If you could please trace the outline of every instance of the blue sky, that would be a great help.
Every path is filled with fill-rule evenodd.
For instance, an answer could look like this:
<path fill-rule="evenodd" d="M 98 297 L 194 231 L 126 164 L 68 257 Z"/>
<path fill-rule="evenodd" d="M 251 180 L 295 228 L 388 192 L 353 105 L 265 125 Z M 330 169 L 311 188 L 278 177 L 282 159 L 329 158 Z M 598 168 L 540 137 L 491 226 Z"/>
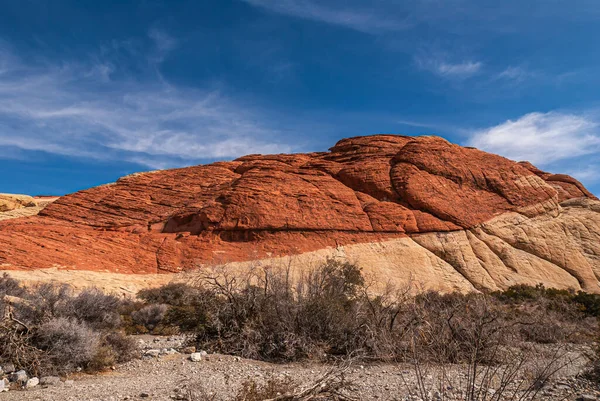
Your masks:
<path fill-rule="evenodd" d="M 600 3 L 596 0 L 412 0 L 276 0 L 130 1 L 0 0 L 0 192 L 39 194 L 62 194 L 112 181 L 131 172 L 197 164 L 229 159 L 245 154 L 325 150 L 343 137 L 381 133 L 437 134 L 459 144 L 475 146 L 517 160 L 529 160 L 544 170 L 575 175 L 596 194 L 600 194 L 600 44 Z"/>

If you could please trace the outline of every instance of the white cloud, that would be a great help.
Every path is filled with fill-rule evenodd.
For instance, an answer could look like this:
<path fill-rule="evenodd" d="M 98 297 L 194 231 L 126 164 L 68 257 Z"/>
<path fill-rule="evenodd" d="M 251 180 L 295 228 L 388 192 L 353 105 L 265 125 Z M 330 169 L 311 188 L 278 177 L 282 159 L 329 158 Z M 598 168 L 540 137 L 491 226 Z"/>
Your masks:
<path fill-rule="evenodd" d="M 219 90 L 204 90 L 176 87 L 155 76 L 153 80 L 110 79 L 117 66 L 111 60 L 94 58 L 88 62 L 34 65 L 23 61 L 7 48 L 0 46 L 1 73 L 0 78 L 0 147 L 10 147 L 26 151 L 41 151 L 69 156 L 121 160 L 144 164 L 153 167 L 161 167 L 196 163 L 201 160 L 233 158 L 248 153 L 274 153 L 292 151 L 291 147 L 277 140 L 281 137 L 279 129 L 268 122 L 270 117 L 266 112 L 236 100 Z M 175 41 L 169 37 L 155 33 L 150 34 L 160 54 L 164 55 L 173 48 Z"/>
<path fill-rule="evenodd" d="M 521 67 L 517 67 L 509 66 L 504 70 L 500 73 L 498 74 L 498 78 L 508 79 L 513 80 L 519 81 L 525 78 L 529 75 L 527 71 Z"/>
<path fill-rule="evenodd" d="M 430 72 L 442 77 L 450 79 L 465 79 L 475 75 L 480 72 L 483 66 L 483 62 L 469 60 L 453 63 L 446 61 L 445 58 L 434 54 L 427 55 L 420 55 L 415 57 L 415 63 L 419 68 Z"/>
<path fill-rule="evenodd" d="M 449 76 L 468 76 L 472 75 L 476 73 L 480 70 L 482 66 L 482 62 L 476 62 L 469 61 L 456 64 L 451 64 L 443 62 L 436 65 L 436 70 L 440 75 Z"/>
<path fill-rule="evenodd" d="M 506 33 L 513 32 L 531 25 L 531 18 L 527 13 L 523 13 L 521 1 L 515 0 L 494 1 L 488 0 L 416 0 L 410 1 L 384 0 L 241 0 L 254 6 L 278 13 L 333 24 L 368 33 L 381 33 L 407 29 L 424 23 L 439 29 L 454 33 L 472 32 L 473 29 Z M 529 0 L 530 9 L 536 9 L 536 21 L 543 23 L 555 21 L 595 21 L 600 12 L 597 0 L 579 0 L 565 1 Z"/>
<path fill-rule="evenodd" d="M 403 30 L 413 26 L 409 21 L 408 13 L 400 13 L 401 12 L 388 13 L 388 8 L 365 7 L 364 4 L 351 6 L 346 5 L 342 6 L 335 4 L 324 4 L 327 2 L 308 0 L 243 0 L 251 5 L 275 12 L 300 18 L 318 21 L 340 26 L 366 33 L 378 33 Z M 405 18 L 400 16 L 404 14 Z"/>
<path fill-rule="evenodd" d="M 531 70 L 522 66 L 509 66 L 494 76 L 493 80 L 500 80 L 517 84 L 524 83 L 541 82 L 558 83 L 559 76 L 553 75 L 549 75 L 541 71 Z"/>
<path fill-rule="evenodd" d="M 592 118 L 579 115 L 550 112 L 548 113 L 531 113 L 523 116 L 517 120 L 510 120 L 493 127 L 477 131 L 471 137 L 469 145 L 516 160 L 526 160 L 541 166 L 549 166 L 556 162 L 561 162 L 572 160 L 582 156 L 600 154 L 600 124 Z"/>
<path fill-rule="evenodd" d="M 527 160 L 546 171 L 571 175 L 580 181 L 598 195 L 600 179 L 600 157 L 600 120 L 597 113 L 579 114 L 573 114 L 554 112 L 547 113 L 533 113 L 527 114 L 516 120 L 509 120 L 496 126 L 472 132 L 467 144 L 492 153 L 498 154 L 517 161 Z"/>

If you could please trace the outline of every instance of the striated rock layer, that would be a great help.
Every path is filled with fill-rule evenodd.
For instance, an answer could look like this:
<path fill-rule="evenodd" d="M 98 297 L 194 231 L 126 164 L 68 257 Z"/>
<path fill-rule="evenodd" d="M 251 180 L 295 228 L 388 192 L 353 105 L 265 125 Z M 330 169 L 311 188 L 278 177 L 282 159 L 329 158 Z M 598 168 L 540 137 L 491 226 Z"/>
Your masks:
<path fill-rule="evenodd" d="M 176 273 L 214 264 L 230 263 L 235 268 L 257 263 L 305 267 L 329 257 L 349 258 L 377 280 L 399 284 L 410 282 L 423 289 L 468 291 L 478 289 L 501 289 L 517 283 L 535 284 L 600 292 L 600 202 L 577 181 L 569 176 L 548 174 L 527 163 L 519 163 L 474 149 L 454 145 L 439 137 L 415 137 L 378 135 L 343 139 L 327 152 L 285 155 L 249 155 L 230 162 L 130 175 L 110 184 L 64 196 L 42 210 L 37 216 L 0 221 L 0 267 L 6 270 L 22 270 L 56 268 L 130 274 Z"/>

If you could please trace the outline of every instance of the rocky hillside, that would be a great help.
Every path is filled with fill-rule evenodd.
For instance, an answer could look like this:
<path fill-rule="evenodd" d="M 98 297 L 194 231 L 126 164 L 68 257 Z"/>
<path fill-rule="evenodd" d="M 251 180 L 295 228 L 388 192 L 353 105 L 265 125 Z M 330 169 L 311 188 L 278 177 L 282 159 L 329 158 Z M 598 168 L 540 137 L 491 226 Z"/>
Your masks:
<path fill-rule="evenodd" d="M 249 155 L 233 161 L 127 176 L 110 185 L 101 186 L 62 197 L 42 210 L 38 216 L 0 221 L 0 264 L 4 270 L 44 269 L 53 267 L 116 273 L 174 273 L 214 264 L 230 263 L 233 268 L 250 264 L 276 264 L 305 267 L 331 256 L 351 259 L 377 280 L 447 291 L 504 288 L 517 283 L 535 284 L 600 292 L 600 202 L 572 177 L 545 173 L 528 163 L 519 163 L 474 149 L 454 145 L 441 138 L 381 135 L 343 139 L 327 152 L 285 155 Z"/>
<path fill-rule="evenodd" d="M 4 194 L 0 194 L 0 220 L 4 220 L 35 215 L 39 213 L 43 208 L 58 198 L 54 197 L 33 197 L 26 195 Z"/>

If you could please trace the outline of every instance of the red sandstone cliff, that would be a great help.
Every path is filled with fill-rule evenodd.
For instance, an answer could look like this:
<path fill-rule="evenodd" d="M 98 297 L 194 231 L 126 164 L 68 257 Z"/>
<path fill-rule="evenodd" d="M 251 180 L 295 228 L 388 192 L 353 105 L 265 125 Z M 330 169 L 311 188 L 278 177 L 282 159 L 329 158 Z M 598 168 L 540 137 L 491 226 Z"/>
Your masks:
<path fill-rule="evenodd" d="M 527 163 L 519 163 L 474 149 L 457 146 L 437 137 L 414 137 L 379 135 L 344 139 L 327 152 L 286 155 L 251 155 L 229 162 L 131 175 L 111 184 L 64 196 L 42 210 L 38 216 L 0 221 L 0 264 L 5 269 L 37 269 L 53 267 L 123 273 L 179 272 L 214 263 L 243 262 L 293 256 L 293 264 L 333 256 L 350 258 L 379 279 L 398 283 L 411 280 L 424 287 L 447 290 L 496 289 L 519 283 L 579 288 L 598 293 L 600 270 L 600 202 L 572 177 L 548 174 Z"/>

